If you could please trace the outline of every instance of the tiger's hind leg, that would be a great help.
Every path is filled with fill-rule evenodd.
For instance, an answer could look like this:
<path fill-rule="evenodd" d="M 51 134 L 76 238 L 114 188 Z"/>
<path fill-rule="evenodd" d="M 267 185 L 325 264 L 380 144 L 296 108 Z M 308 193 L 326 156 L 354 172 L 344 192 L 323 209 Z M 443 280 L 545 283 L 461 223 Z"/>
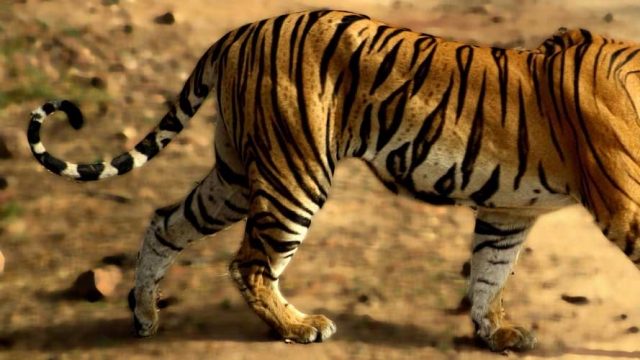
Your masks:
<path fill-rule="evenodd" d="M 133 314 L 135 330 L 138 336 L 150 336 L 156 332 L 158 325 L 157 292 L 158 284 L 164 276 L 169 267 L 181 251 L 192 242 L 206 235 L 211 235 L 229 226 L 245 217 L 248 207 L 248 190 L 242 168 L 221 130 L 216 136 L 216 165 L 211 172 L 181 203 L 157 210 L 146 232 L 138 257 L 135 278 L 135 286 L 129 295 L 129 304 Z"/>
<path fill-rule="evenodd" d="M 501 295 L 502 291 L 516 261 L 523 242 L 534 218 L 527 216 L 520 216 L 498 211 L 479 210 L 475 226 L 471 265 L 471 273 L 468 297 L 471 302 L 471 316 L 476 328 L 477 335 L 494 351 L 503 351 L 509 349 L 518 351 L 532 349 L 537 341 L 533 335 L 521 327 L 510 325 L 505 321 Z"/>
<path fill-rule="evenodd" d="M 279 193 L 263 179 L 254 177 L 252 181 L 251 204 L 244 239 L 236 257 L 230 265 L 230 272 L 245 299 L 254 312 L 286 340 L 301 343 L 322 341 L 330 337 L 336 330 L 335 324 L 324 315 L 308 315 L 298 310 L 284 298 L 279 289 L 279 278 L 302 242 L 310 224 L 312 216 L 322 206 L 306 197 L 298 186 L 279 188 L 289 194 Z"/>

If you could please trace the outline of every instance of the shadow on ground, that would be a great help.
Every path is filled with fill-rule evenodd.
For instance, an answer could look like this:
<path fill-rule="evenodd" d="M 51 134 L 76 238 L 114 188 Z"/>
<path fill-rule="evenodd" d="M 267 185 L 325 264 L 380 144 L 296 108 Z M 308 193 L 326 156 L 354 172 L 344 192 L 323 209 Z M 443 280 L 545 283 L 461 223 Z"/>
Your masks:
<path fill-rule="evenodd" d="M 139 339 L 133 335 L 130 317 L 122 317 L 107 319 L 83 319 L 79 318 L 75 321 L 57 324 L 33 326 L 10 332 L 0 332 L 0 348 L 6 348 L 48 351 L 101 348 L 125 345 L 143 341 L 148 342 L 166 342 L 190 340 L 204 340 L 246 342 L 278 341 L 278 337 L 247 308 L 215 309 L 207 307 L 176 310 L 170 309 L 162 312 L 161 326 L 157 335 L 146 339 Z M 338 323 L 339 330 L 335 337 L 336 341 L 360 342 L 397 347 L 436 347 L 452 340 L 444 334 L 436 333 L 414 325 L 398 324 L 374 319 L 366 315 L 356 315 L 344 313 L 333 313 L 323 312 Z"/>

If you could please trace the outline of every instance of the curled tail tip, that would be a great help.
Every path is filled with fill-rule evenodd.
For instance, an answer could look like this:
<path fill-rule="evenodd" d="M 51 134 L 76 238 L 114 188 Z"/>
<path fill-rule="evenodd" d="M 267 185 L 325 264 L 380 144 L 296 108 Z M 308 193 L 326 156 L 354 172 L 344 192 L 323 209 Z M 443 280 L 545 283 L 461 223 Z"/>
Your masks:
<path fill-rule="evenodd" d="M 72 127 L 77 130 L 83 127 L 84 121 L 83 115 L 80 109 L 73 103 L 67 100 L 56 100 L 44 103 L 43 105 L 31 112 L 31 120 L 36 121 L 41 123 L 44 119 L 46 117 L 54 112 L 59 110 L 64 112 L 67 116 L 69 122 Z"/>
<path fill-rule="evenodd" d="M 61 101 L 59 109 L 64 112 L 67 116 L 70 124 L 73 128 L 77 130 L 82 127 L 84 122 L 84 118 L 82 113 L 78 107 L 73 103 L 67 100 Z"/>

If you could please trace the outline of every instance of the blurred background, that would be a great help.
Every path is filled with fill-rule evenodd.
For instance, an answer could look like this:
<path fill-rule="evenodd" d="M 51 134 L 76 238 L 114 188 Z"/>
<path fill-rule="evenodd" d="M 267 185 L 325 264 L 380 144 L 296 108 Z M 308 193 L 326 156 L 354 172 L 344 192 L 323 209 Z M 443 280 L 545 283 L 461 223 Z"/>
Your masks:
<path fill-rule="evenodd" d="M 509 47 L 534 47 L 561 26 L 582 27 L 617 38 L 640 40 L 640 3 L 636 0 L 453 0 L 230 1 L 54 0 L 0 0 L 0 253 L 0 359 L 109 359 L 113 358 L 328 359 L 478 359 L 499 357 L 475 346 L 469 318 L 453 312 L 464 293 L 473 219 L 468 209 L 433 207 L 389 194 L 359 161 L 346 161 L 339 166 L 330 200 L 314 221 L 309 236 L 282 279 L 283 290 L 291 302 L 306 312 L 324 313 L 337 322 L 338 332 L 328 343 L 299 346 L 277 342 L 264 324 L 250 311 L 226 274 L 226 266 L 240 242 L 243 224 L 195 244 L 181 255 L 163 283 L 162 324 L 158 336 L 144 340 L 132 339 L 125 298 L 133 280 L 133 261 L 152 210 L 180 199 L 211 169 L 214 105 L 208 101 L 191 124 L 164 153 L 146 167 L 120 178 L 98 183 L 76 184 L 49 174 L 31 158 L 24 135 L 29 111 L 48 99 L 69 98 L 79 103 L 87 118 L 86 128 L 76 133 L 60 116 L 47 122 L 43 136 L 45 145 L 55 154 L 67 160 L 90 161 L 108 158 L 134 145 L 166 112 L 165 102 L 176 95 L 200 55 L 225 32 L 243 24 L 286 12 L 322 8 L 350 10 L 414 30 L 475 43 Z M 538 332 L 539 347 L 525 358 L 595 358 L 640 357 L 640 272 L 596 229 L 590 216 L 578 206 L 543 216 L 533 230 L 504 298 L 512 321 Z"/>

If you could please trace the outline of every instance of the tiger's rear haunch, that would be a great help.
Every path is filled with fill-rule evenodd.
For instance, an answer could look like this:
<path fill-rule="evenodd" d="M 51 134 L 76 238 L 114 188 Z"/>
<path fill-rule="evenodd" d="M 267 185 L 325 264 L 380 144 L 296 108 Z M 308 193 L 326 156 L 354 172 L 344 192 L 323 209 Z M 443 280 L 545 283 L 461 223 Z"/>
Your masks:
<path fill-rule="evenodd" d="M 477 210 L 468 296 L 477 333 L 493 350 L 532 348 L 536 339 L 525 330 L 504 321 L 500 294 L 531 224 L 538 215 L 579 201 L 593 213 L 602 229 L 637 265 L 640 261 L 640 213 L 640 119 L 637 112 L 640 100 L 640 46 L 606 39 L 582 30 L 557 33 L 535 50 L 508 50 L 468 45 L 385 25 L 359 14 L 333 11 L 317 11 L 285 15 L 244 26 L 225 35 L 203 55 L 175 104 L 159 124 L 135 149 L 106 163 L 78 165 L 59 160 L 47 153 L 37 134 L 44 116 L 59 109 L 68 113 L 73 126 L 80 126 L 82 115 L 70 102 L 50 102 L 33 113 L 28 137 L 36 158 L 54 173 L 80 180 L 94 180 L 124 173 L 145 163 L 166 145 L 187 123 L 211 89 L 216 91 L 221 120 L 215 134 L 216 163 L 210 174 L 180 203 L 157 211 L 144 237 L 136 272 L 136 287 L 129 296 L 138 335 L 149 336 L 157 330 L 158 318 L 155 302 L 158 284 L 176 255 L 192 241 L 213 234 L 246 216 L 247 224 L 242 244 L 229 270 L 251 308 L 285 339 L 303 343 L 326 340 L 337 328 L 323 315 L 306 315 L 287 302 L 278 289 L 278 279 L 300 245 L 314 215 L 327 199 L 336 162 L 345 157 L 361 157 L 390 189 L 435 204 L 466 204 Z"/>

